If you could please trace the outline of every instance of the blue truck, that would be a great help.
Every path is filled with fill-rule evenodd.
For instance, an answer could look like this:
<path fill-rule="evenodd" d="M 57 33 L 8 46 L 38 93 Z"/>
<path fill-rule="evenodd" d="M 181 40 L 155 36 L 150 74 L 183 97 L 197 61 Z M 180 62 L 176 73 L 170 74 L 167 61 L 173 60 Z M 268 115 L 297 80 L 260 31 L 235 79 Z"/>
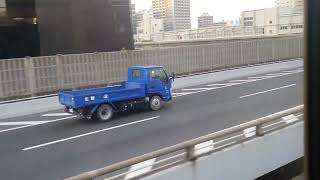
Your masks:
<path fill-rule="evenodd" d="M 118 85 L 110 87 L 94 88 L 81 90 L 67 91 L 62 90 L 58 93 L 59 101 L 61 104 L 65 106 L 65 111 L 74 114 L 84 117 L 88 119 L 94 118 L 102 122 L 109 121 L 113 116 L 115 112 L 121 112 L 130 110 L 139 105 L 142 105 L 149 108 L 154 111 L 160 110 L 164 102 L 170 101 L 172 98 L 172 83 L 174 80 L 174 74 L 173 72 L 170 78 L 162 66 L 136 66 L 128 68 L 128 80 Z"/>

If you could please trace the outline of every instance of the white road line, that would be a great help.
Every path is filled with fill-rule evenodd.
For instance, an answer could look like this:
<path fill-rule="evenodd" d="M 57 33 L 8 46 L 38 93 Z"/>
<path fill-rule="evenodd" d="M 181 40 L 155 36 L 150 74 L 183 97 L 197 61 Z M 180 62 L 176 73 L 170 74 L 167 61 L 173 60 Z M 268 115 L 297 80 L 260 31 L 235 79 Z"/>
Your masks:
<path fill-rule="evenodd" d="M 213 140 L 209 140 L 211 141 L 207 141 L 196 145 L 194 147 L 195 152 L 194 150 L 194 155 L 199 155 L 212 151 L 214 148 L 214 144 Z"/>
<path fill-rule="evenodd" d="M 12 128 L 1 130 L 0 133 L 5 132 L 6 132 L 19 129 L 30 127 L 44 124 L 55 122 L 64 120 L 69 119 L 75 118 L 77 116 L 70 116 L 72 117 L 67 117 L 59 119 L 48 121 L 44 122 L 43 120 L 43 123 L 39 124 L 28 125 L 19 127 Z"/>
<path fill-rule="evenodd" d="M 244 82 L 253 82 L 258 80 L 232 80 L 228 82 L 233 83 L 234 83 L 241 82 L 239 83 Z"/>
<path fill-rule="evenodd" d="M 224 84 L 209 84 L 206 86 L 223 86 L 221 87 L 226 86 L 227 86 L 239 84 L 241 83 L 226 83 Z"/>
<path fill-rule="evenodd" d="M 156 158 L 153 159 L 152 159 L 136 164 L 131 166 L 129 172 L 125 177 L 124 179 L 126 180 L 134 178 L 140 175 L 144 174 L 148 172 L 152 169 L 152 166 L 156 160 Z"/>
<path fill-rule="evenodd" d="M 35 125 L 25 125 L 27 126 L 23 126 L 12 128 L 1 130 L 0 129 L 0 133 L 14 130 L 25 128 L 30 127 Z"/>
<path fill-rule="evenodd" d="M 181 95 L 186 95 L 190 94 L 190 92 L 188 93 L 172 93 L 173 96 L 178 95 L 178 96 Z"/>
<path fill-rule="evenodd" d="M 243 131 L 243 132 L 246 138 L 252 137 L 252 136 L 256 135 L 256 127 L 250 127 L 252 128 L 248 128 L 244 130 Z"/>
<path fill-rule="evenodd" d="M 294 86 L 296 86 L 296 84 L 290 84 L 292 85 L 283 86 L 281 87 L 268 90 L 255 93 L 243 96 L 239 97 L 242 98 L 244 98 L 256 95 L 265 93 L 270 92 L 277 90 L 278 90 Z"/>
<path fill-rule="evenodd" d="M 29 147 L 23 149 L 23 151 L 26 151 L 42 147 L 47 146 L 54 144 L 60 143 L 61 142 L 68 141 L 74 139 L 91 135 L 107 131 L 116 129 L 127 126 L 144 122 L 159 118 L 160 118 L 160 116 L 156 116 L 154 117 L 153 117 L 137 121 L 129 123 L 116 126 L 108 128 L 95 131 L 88 133 L 82 134 L 75 136 L 54 141 L 38 145 Z"/>
<path fill-rule="evenodd" d="M 206 90 L 211 90 L 219 88 L 220 87 L 215 87 L 217 88 L 190 88 L 182 89 L 182 91 L 193 91 Z"/>
<path fill-rule="evenodd" d="M 255 77 L 248 77 L 248 79 L 252 79 L 261 80 L 275 77 L 277 76 L 257 76 Z"/>
<path fill-rule="evenodd" d="M 290 71 L 281 71 L 284 73 L 294 73 L 302 70 L 292 70 Z"/>
<path fill-rule="evenodd" d="M 287 123 L 287 124 L 292 123 L 299 120 L 300 119 L 296 118 L 298 117 L 292 114 L 284 117 L 281 118 Z"/>
<path fill-rule="evenodd" d="M 0 122 L 0 126 L 14 126 L 29 125 L 36 125 L 46 123 L 49 121 L 22 121 L 20 122 Z"/>
<path fill-rule="evenodd" d="M 41 116 L 46 117 L 51 117 L 64 116 L 70 116 L 73 114 L 67 113 L 51 113 L 49 114 L 45 114 Z"/>
<path fill-rule="evenodd" d="M 183 95 L 176 95 L 172 97 L 179 97 L 187 95 L 194 94 L 207 91 L 229 87 L 242 84 L 245 84 L 257 81 L 263 80 L 265 79 L 256 79 L 254 80 L 241 80 L 242 82 L 232 83 L 231 82 L 224 84 L 209 84 L 206 86 L 215 86 L 219 85 L 221 87 L 216 87 L 213 89 L 209 89 L 201 90 L 187 94 Z M 283 76 L 287 75 L 300 73 L 301 72 L 298 72 L 294 73 L 282 73 L 281 75 L 277 76 L 271 75 L 274 77 L 264 78 L 266 79 Z M 269 73 L 268 76 L 270 75 Z M 244 82 L 242 81 L 246 81 Z M 222 85 L 224 86 L 221 86 Z"/>
<path fill-rule="evenodd" d="M 295 73 L 276 73 L 272 74 L 267 74 L 267 76 L 273 76 L 278 77 L 288 75 L 293 74 Z"/>

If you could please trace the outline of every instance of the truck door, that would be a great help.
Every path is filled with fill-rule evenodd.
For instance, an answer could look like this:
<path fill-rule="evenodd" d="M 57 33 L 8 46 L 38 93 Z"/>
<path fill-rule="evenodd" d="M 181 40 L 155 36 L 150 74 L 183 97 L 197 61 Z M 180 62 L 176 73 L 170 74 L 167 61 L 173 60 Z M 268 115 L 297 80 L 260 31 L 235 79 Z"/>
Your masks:
<path fill-rule="evenodd" d="M 153 68 L 155 69 L 150 69 L 148 70 L 149 76 L 149 85 L 148 90 L 149 94 L 161 94 L 164 100 L 170 100 L 171 98 L 171 81 L 168 77 L 164 70 L 161 68 Z"/>

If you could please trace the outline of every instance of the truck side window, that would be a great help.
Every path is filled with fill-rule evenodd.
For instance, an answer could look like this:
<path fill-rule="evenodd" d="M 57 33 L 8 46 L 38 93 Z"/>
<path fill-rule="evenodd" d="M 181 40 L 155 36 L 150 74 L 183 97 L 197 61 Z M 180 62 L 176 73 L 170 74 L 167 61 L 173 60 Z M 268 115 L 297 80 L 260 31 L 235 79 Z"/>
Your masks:
<path fill-rule="evenodd" d="M 158 68 L 156 69 L 151 69 L 149 70 L 150 78 L 153 79 L 157 79 L 161 81 L 166 84 L 168 83 L 168 81 L 167 76 L 163 70 L 164 69 Z"/>
<path fill-rule="evenodd" d="M 135 78 L 140 78 L 141 76 L 141 71 L 139 70 L 133 70 L 132 72 L 132 76 Z"/>

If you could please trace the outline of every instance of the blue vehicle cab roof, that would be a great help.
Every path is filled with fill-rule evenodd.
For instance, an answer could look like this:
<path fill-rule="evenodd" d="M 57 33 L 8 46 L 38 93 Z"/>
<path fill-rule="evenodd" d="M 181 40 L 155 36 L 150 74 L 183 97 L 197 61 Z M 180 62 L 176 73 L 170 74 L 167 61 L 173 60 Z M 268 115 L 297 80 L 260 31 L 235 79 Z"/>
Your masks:
<path fill-rule="evenodd" d="M 151 66 L 133 66 L 129 68 L 140 68 L 147 69 L 160 68 L 164 68 L 161 66 L 149 65 Z"/>

